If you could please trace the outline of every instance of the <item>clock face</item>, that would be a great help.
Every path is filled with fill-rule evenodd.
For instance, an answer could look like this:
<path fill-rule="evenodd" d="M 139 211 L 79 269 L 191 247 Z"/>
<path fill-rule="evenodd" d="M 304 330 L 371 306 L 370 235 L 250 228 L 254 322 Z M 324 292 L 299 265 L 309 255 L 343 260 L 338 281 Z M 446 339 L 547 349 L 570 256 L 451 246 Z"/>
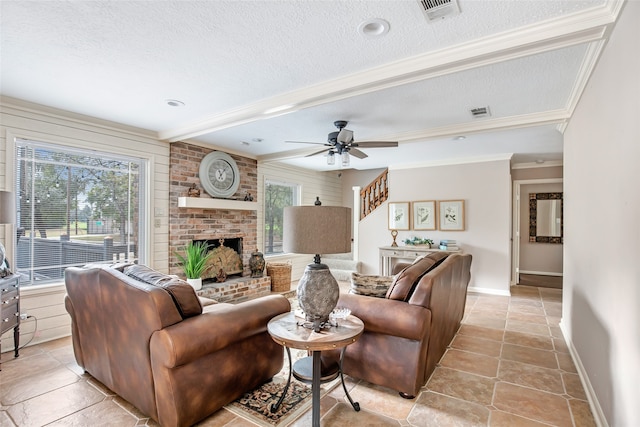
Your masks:
<path fill-rule="evenodd" d="M 200 167 L 200 179 L 203 187 L 207 193 L 214 197 L 230 197 L 237 191 L 239 183 L 239 171 L 236 163 L 228 154 L 218 151 L 214 151 L 206 156 L 202 161 Z"/>
<path fill-rule="evenodd" d="M 227 191 L 233 185 L 234 181 L 234 172 L 232 167 L 229 163 L 224 160 L 220 159 L 213 162 L 209 168 L 209 178 L 213 185 L 217 188 L 223 191 Z"/>

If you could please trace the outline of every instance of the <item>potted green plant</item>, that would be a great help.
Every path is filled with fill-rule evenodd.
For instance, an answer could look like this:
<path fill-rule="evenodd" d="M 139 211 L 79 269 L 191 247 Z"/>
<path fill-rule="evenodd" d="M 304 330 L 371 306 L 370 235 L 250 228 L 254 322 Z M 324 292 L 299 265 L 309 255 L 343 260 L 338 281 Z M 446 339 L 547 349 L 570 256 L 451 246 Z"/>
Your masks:
<path fill-rule="evenodd" d="M 432 239 L 416 237 L 414 237 L 410 239 L 405 239 L 404 242 L 406 245 L 417 246 L 427 246 L 431 249 L 431 245 L 435 242 Z"/>
<path fill-rule="evenodd" d="M 202 275 L 209 267 L 207 262 L 212 253 L 208 251 L 208 246 L 206 242 L 195 242 L 191 241 L 186 245 L 184 255 L 175 253 L 179 260 L 181 266 L 186 277 L 186 281 L 197 290 L 202 289 Z"/>

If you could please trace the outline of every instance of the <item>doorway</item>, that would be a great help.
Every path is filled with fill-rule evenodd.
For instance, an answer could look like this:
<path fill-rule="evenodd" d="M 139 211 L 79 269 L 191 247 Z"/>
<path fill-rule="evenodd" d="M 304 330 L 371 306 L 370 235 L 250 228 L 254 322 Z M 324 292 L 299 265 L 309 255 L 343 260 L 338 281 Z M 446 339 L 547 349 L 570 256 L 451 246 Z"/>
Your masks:
<path fill-rule="evenodd" d="M 562 178 L 551 178 L 547 179 L 513 180 L 513 228 L 512 251 L 513 255 L 512 276 L 512 285 L 525 285 L 556 288 L 562 288 L 563 262 L 562 257 L 563 245 L 559 243 L 540 242 L 530 238 L 529 234 L 530 208 L 530 194 L 549 193 L 562 193 L 563 189 Z"/>

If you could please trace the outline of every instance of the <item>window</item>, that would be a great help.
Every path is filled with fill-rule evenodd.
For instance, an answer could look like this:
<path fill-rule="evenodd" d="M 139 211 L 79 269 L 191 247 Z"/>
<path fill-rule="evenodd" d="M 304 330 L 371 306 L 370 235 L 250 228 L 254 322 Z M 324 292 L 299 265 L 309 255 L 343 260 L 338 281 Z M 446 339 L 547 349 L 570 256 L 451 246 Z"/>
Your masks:
<path fill-rule="evenodd" d="M 282 237 L 283 211 L 284 207 L 299 205 L 300 195 L 300 186 L 295 184 L 271 181 L 267 180 L 265 184 L 265 194 L 264 198 L 265 208 L 265 222 L 264 227 L 265 236 L 264 240 L 265 244 L 264 255 L 273 255 L 283 253 L 282 242 Z"/>
<path fill-rule="evenodd" d="M 70 266 L 82 266 L 88 263 L 143 260 L 138 242 L 144 241 L 144 229 L 141 222 L 144 217 L 143 205 L 145 188 L 144 177 L 145 162 L 140 159 L 120 157 L 105 153 L 78 150 L 22 139 L 16 139 L 17 244 L 15 269 L 21 276 L 21 285 L 42 284 L 62 281 L 65 269 Z"/>

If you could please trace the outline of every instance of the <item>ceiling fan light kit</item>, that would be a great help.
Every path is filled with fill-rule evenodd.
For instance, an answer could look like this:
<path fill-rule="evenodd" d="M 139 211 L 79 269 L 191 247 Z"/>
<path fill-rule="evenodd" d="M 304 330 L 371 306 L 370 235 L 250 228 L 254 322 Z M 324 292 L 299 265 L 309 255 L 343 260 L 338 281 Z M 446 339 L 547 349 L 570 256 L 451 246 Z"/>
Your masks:
<path fill-rule="evenodd" d="M 342 166 L 344 167 L 349 166 L 350 162 L 350 158 L 348 151 L 344 151 L 341 155 L 342 159 Z"/>
<path fill-rule="evenodd" d="M 327 164 L 330 165 L 334 165 L 335 163 L 335 154 L 333 151 L 329 151 L 327 155 Z"/>

